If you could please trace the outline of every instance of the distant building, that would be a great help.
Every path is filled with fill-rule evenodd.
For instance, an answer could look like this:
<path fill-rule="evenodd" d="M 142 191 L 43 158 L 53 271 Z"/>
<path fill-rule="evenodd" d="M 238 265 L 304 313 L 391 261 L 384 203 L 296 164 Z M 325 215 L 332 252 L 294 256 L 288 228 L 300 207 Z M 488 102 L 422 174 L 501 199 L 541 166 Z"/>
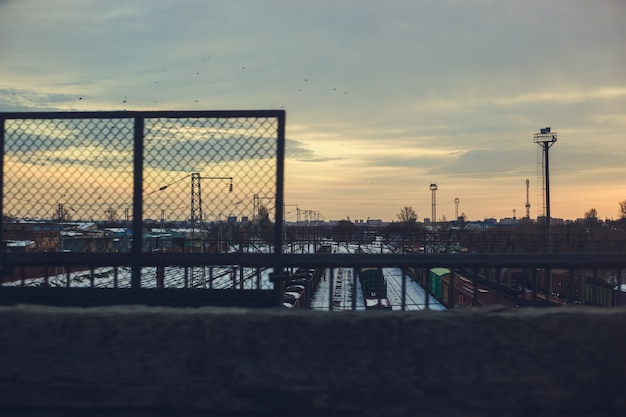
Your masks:
<path fill-rule="evenodd" d="M 513 225 L 517 223 L 517 218 L 505 217 L 507 218 L 504 218 L 500 219 L 499 223 L 505 225 Z"/>
<path fill-rule="evenodd" d="M 4 242 L 6 252 L 12 253 L 19 252 L 30 252 L 36 250 L 36 242 L 32 240 L 10 240 Z"/>
<path fill-rule="evenodd" d="M 34 241 L 34 249 L 29 245 L 28 250 L 47 251 L 53 251 L 57 249 L 59 238 L 59 226 L 52 223 L 44 223 L 42 228 L 42 223 L 35 223 L 18 222 L 14 223 L 3 223 L 3 238 L 7 241 Z"/>

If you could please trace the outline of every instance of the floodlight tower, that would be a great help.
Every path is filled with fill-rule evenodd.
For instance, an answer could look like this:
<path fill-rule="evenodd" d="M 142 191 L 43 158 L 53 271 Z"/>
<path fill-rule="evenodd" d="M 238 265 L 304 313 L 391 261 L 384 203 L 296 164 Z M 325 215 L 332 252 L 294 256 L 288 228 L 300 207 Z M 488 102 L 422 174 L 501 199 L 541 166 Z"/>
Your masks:
<path fill-rule="evenodd" d="M 458 221 L 459 216 L 459 212 L 458 212 L 460 200 L 459 198 L 455 198 L 454 200 L 455 206 L 455 221 Z"/>
<path fill-rule="evenodd" d="M 549 149 L 557 140 L 557 132 L 552 132 L 550 127 L 540 128 L 540 133 L 534 133 L 534 142 L 542 148 L 542 171 L 545 187 L 544 191 L 545 211 L 545 221 L 547 233 L 548 250 L 550 246 L 550 225 L 551 221 L 550 208 L 550 198 L 549 175 Z"/>
<path fill-rule="evenodd" d="M 525 206 L 526 210 L 526 219 L 530 219 L 530 208 L 531 206 L 529 202 L 529 179 L 526 179 L 526 202 Z"/>
<path fill-rule="evenodd" d="M 431 183 L 430 185 L 432 205 L 432 216 L 431 220 L 433 229 L 434 231 L 436 227 L 436 192 L 438 188 L 436 183 Z"/>

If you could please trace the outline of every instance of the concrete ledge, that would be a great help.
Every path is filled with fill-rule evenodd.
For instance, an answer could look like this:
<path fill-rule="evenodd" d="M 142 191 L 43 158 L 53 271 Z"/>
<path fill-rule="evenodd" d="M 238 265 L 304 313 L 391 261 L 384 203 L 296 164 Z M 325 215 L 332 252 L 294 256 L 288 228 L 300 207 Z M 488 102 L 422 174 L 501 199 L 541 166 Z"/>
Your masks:
<path fill-rule="evenodd" d="M 28 306 L 0 307 L 0 416 L 48 415 L 145 416 L 221 415 L 226 416 L 404 416 L 409 415 L 432 416 L 621 416 L 626 415 L 626 310 L 581 308 L 511 310 L 494 308 L 412 313 L 388 312 L 331 313 L 327 312 L 214 308 L 183 309 L 131 306 L 82 309 Z"/>

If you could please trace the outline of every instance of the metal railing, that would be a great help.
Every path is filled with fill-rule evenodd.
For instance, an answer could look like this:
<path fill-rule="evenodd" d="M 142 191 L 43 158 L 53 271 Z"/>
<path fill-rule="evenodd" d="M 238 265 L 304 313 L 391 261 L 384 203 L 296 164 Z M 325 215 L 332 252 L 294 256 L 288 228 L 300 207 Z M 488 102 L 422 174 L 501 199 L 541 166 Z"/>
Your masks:
<path fill-rule="evenodd" d="M 129 303 L 187 306 L 212 305 L 232 305 L 255 307 L 270 307 L 282 305 L 284 286 L 296 282 L 298 269 L 332 272 L 344 268 L 356 271 L 350 279 L 355 289 L 357 284 L 357 270 L 366 267 L 400 269 L 406 277 L 402 282 L 400 304 L 393 309 L 411 309 L 411 301 L 407 299 L 407 285 L 416 283 L 424 287 L 426 297 L 419 309 L 428 309 L 440 301 L 447 308 L 496 304 L 515 306 L 545 306 L 567 304 L 587 304 L 601 306 L 626 306 L 625 292 L 618 290 L 622 286 L 626 260 L 621 254 L 439 254 L 339 254 L 333 253 L 283 254 L 283 273 L 268 286 L 267 273 L 274 270 L 274 254 L 246 253 L 204 254 L 198 253 L 144 253 L 141 258 L 142 288 L 133 289 L 124 278 L 122 269 L 133 263 L 132 254 L 82 254 L 80 258 L 71 253 L 20 253 L 5 259 L 4 266 L 18 272 L 26 266 L 30 268 L 38 267 L 47 271 L 41 274 L 59 277 L 62 284 L 31 286 L 23 280 L 16 285 L 0 287 L 0 301 L 5 303 L 38 302 L 46 304 L 91 305 Z M 527 295 L 522 287 L 514 291 L 503 280 L 504 271 L 515 271 L 526 279 Z M 436 294 L 432 275 L 426 273 L 435 268 L 447 268 L 451 277 L 436 284 L 448 288 Z M 168 269 L 172 275 L 178 274 L 179 284 L 156 286 L 158 271 Z M 306 284 L 309 299 L 320 283 L 319 276 L 309 278 Z M 609 287 L 597 278 L 608 272 L 614 277 L 614 283 Z M 108 286 L 97 285 L 103 274 L 102 267 L 110 280 Z M 87 281 L 82 283 L 73 280 L 74 271 L 80 271 Z M 466 284 L 465 301 L 459 301 L 463 280 Z M 329 292 L 318 296 L 330 299 L 333 295 L 329 286 Z M 266 277 L 264 286 L 260 278 L 262 274 Z M 111 283 L 116 275 L 118 283 Z"/>

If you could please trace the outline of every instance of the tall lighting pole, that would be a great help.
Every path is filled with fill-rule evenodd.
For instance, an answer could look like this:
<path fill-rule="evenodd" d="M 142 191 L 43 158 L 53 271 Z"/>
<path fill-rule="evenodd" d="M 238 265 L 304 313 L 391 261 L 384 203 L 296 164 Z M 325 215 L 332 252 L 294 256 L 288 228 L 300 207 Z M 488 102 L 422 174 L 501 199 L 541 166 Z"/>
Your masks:
<path fill-rule="evenodd" d="M 557 140 L 557 132 L 552 132 L 550 127 L 540 128 L 540 132 L 534 134 L 534 142 L 542 148 L 542 171 L 545 187 L 544 191 L 545 211 L 546 242 L 548 251 L 551 251 L 551 224 L 550 201 L 549 163 L 549 149 Z"/>
<path fill-rule="evenodd" d="M 436 194 L 437 188 L 438 190 L 437 184 L 433 183 L 431 184 L 430 185 L 431 194 L 432 208 L 432 215 L 431 222 L 433 225 L 433 231 L 436 227 Z"/>
<path fill-rule="evenodd" d="M 436 192 L 438 188 L 436 183 L 431 183 L 430 185 L 432 205 L 432 216 L 431 220 L 432 228 L 432 248 L 434 253 L 436 234 L 437 234 L 436 227 L 437 229 L 436 212 Z"/>

